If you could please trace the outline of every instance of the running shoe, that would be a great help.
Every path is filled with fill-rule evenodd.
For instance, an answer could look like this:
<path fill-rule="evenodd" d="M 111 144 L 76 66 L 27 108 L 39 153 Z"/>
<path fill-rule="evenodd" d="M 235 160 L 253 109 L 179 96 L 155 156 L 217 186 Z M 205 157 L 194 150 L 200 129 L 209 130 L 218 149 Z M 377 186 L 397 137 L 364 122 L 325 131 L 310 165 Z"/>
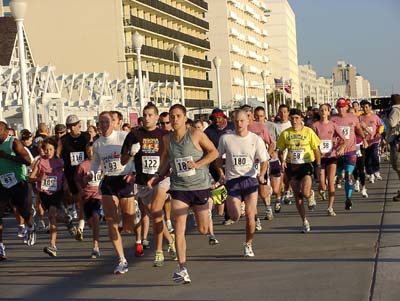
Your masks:
<path fill-rule="evenodd" d="M 0 261 L 6 260 L 7 259 L 5 249 L 5 247 L 3 243 L 1 246 L 0 244 Z"/>
<path fill-rule="evenodd" d="M 82 229 L 78 227 L 77 229 L 76 227 L 76 232 L 75 239 L 78 241 L 83 241 L 84 237 L 83 239 L 83 231 Z"/>
<path fill-rule="evenodd" d="M 325 201 L 327 200 L 326 191 L 322 190 L 320 190 L 319 193 L 320 199 L 321 201 Z"/>
<path fill-rule="evenodd" d="M 91 254 L 91 258 L 94 259 L 99 258 L 100 256 L 100 254 L 99 249 L 93 249 Z"/>
<path fill-rule="evenodd" d="M 57 250 L 56 246 L 50 246 L 46 247 L 43 249 L 44 253 L 48 254 L 51 257 L 56 257 L 57 255 Z"/>
<path fill-rule="evenodd" d="M 73 221 L 73 217 L 71 215 L 67 215 L 67 219 L 66 226 L 68 231 L 71 236 L 75 238 L 77 234 L 77 229 L 73 224 L 72 219 Z"/>
<path fill-rule="evenodd" d="M 209 245 L 215 245 L 219 243 L 219 241 L 217 239 L 215 235 L 208 235 L 209 241 Z"/>
<path fill-rule="evenodd" d="M 289 205 L 293 204 L 292 203 L 291 199 L 290 198 L 290 191 L 285 191 L 284 194 L 283 198 L 284 204 Z"/>
<path fill-rule="evenodd" d="M 25 225 L 20 225 L 18 226 L 17 237 L 21 238 L 24 238 L 26 236 L 27 230 Z"/>
<path fill-rule="evenodd" d="M 166 223 L 167 228 L 170 233 L 173 233 L 174 232 L 174 228 L 172 224 L 171 220 L 167 220 Z"/>
<path fill-rule="evenodd" d="M 262 229 L 262 225 L 260 220 L 257 216 L 256 221 L 256 231 L 261 231 Z"/>
<path fill-rule="evenodd" d="M 245 206 L 244 202 L 241 202 L 241 206 L 240 204 L 241 210 L 241 215 L 242 217 L 245 216 Z"/>
<path fill-rule="evenodd" d="M 281 210 L 281 203 L 280 201 L 276 201 L 274 208 L 275 213 L 279 213 Z"/>
<path fill-rule="evenodd" d="M 136 257 L 140 257 L 144 255 L 143 247 L 141 243 L 135 243 L 135 255 Z"/>
<path fill-rule="evenodd" d="M 127 261 L 119 261 L 119 262 L 115 269 L 113 273 L 118 275 L 121 274 L 126 274 L 124 273 L 128 272 L 128 265 Z"/>
<path fill-rule="evenodd" d="M 353 186 L 355 192 L 359 192 L 360 190 L 360 184 L 359 180 L 356 180 Z"/>
<path fill-rule="evenodd" d="M 369 182 L 373 184 L 374 182 L 375 184 L 375 175 L 373 174 L 372 173 L 369 177 Z"/>
<path fill-rule="evenodd" d="M 266 215 L 264 219 L 267 220 L 272 220 L 274 218 L 272 210 L 272 208 L 268 208 L 266 211 Z"/>
<path fill-rule="evenodd" d="M 244 257 L 254 257 L 254 253 L 252 247 L 252 245 L 247 243 L 244 243 Z"/>
<path fill-rule="evenodd" d="M 311 190 L 311 195 L 309 199 L 308 200 L 308 208 L 310 211 L 314 211 L 314 210 L 316 206 L 315 195 L 313 190 Z"/>
<path fill-rule="evenodd" d="M 334 208 L 329 207 L 327 210 L 327 215 L 332 217 L 336 216 L 336 214 L 333 209 Z"/>
<path fill-rule="evenodd" d="M 230 219 L 227 220 L 224 220 L 222 224 L 226 226 L 229 225 L 231 225 L 235 222 Z"/>
<path fill-rule="evenodd" d="M 381 175 L 380 172 L 377 172 L 374 174 L 376 179 L 380 181 L 383 180 Z"/>
<path fill-rule="evenodd" d="M 351 210 L 352 208 L 352 203 L 351 199 L 346 199 L 345 204 L 345 210 Z"/>
<path fill-rule="evenodd" d="M 192 282 L 191 281 L 191 280 L 188 273 L 187 269 L 184 267 L 179 267 L 179 270 L 173 274 L 173 281 L 177 283 L 187 284 Z"/>
<path fill-rule="evenodd" d="M 32 246 L 35 245 L 37 237 L 36 231 L 36 227 L 37 226 L 33 225 L 33 229 L 32 230 L 28 229 L 26 233 L 25 239 L 24 240 L 28 246 Z"/>
<path fill-rule="evenodd" d="M 304 220 L 302 230 L 303 233 L 307 233 L 311 231 L 310 225 L 308 221 L 309 220 Z"/>
<path fill-rule="evenodd" d="M 144 239 L 143 238 L 142 243 L 144 249 L 149 249 L 150 247 L 150 241 L 146 239 Z"/>
<path fill-rule="evenodd" d="M 368 198 L 368 196 L 367 191 L 365 187 L 363 187 L 361 191 L 361 193 L 364 198 Z"/>
<path fill-rule="evenodd" d="M 154 258 L 153 265 L 153 267 L 162 267 L 164 264 L 164 256 L 162 251 L 156 251 Z"/>
<path fill-rule="evenodd" d="M 140 223 L 141 219 L 141 213 L 139 205 L 137 201 L 138 200 L 134 200 L 135 202 L 135 225 L 138 225 Z"/>
<path fill-rule="evenodd" d="M 173 241 L 169 243 L 168 246 L 167 252 L 170 254 L 171 258 L 175 261 L 178 259 L 177 256 L 176 248 L 175 243 L 175 235 L 173 234 L 171 234 L 172 240 Z"/>
<path fill-rule="evenodd" d="M 69 206 L 67 210 L 68 210 L 67 214 L 73 218 L 71 219 L 76 219 L 78 218 L 78 214 L 76 209 L 74 205 L 70 206 Z"/>

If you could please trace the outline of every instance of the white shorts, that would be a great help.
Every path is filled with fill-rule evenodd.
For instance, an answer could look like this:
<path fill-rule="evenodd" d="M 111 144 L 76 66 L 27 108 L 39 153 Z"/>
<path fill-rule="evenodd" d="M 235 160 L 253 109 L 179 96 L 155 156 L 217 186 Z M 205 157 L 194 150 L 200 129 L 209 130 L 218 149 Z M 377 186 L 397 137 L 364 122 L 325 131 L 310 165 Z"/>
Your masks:
<path fill-rule="evenodd" d="M 167 191 L 170 189 L 170 178 L 168 177 L 161 181 L 151 189 L 149 188 L 145 185 L 141 185 L 137 184 L 136 187 L 135 192 L 135 196 L 136 198 L 141 200 L 143 203 L 147 205 L 151 203 L 154 195 L 158 188 L 161 188 Z"/>

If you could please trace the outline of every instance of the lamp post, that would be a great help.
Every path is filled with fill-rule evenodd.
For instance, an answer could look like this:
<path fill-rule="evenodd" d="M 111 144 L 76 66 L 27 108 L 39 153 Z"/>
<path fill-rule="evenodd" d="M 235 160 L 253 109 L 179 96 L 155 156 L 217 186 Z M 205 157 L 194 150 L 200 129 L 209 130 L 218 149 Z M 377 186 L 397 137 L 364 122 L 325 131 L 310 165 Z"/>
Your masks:
<path fill-rule="evenodd" d="M 213 63 L 216 70 L 217 91 L 218 108 L 222 109 L 221 89 L 220 84 L 220 69 L 221 63 L 222 61 L 220 57 L 216 56 L 213 60 Z"/>
<path fill-rule="evenodd" d="M 304 85 L 305 84 L 301 83 L 302 97 L 302 110 L 305 111 L 305 102 L 304 89 Z"/>
<path fill-rule="evenodd" d="M 180 81 L 181 99 L 181 103 L 184 107 L 185 106 L 184 87 L 183 67 L 183 58 L 185 54 L 185 48 L 180 44 L 178 44 L 175 48 L 175 52 L 177 56 L 179 61 L 180 75 Z"/>
<path fill-rule="evenodd" d="M 27 78 L 26 75 L 27 71 L 25 53 L 23 26 L 24 17 L 26 12 L 27 6 L 26 1 L 22 0 L 12 0 L 9 5 L 11 12 L 16 22 L 17 27 L 18 43 L 19 56 L 20 70 L 21 83 L 22 103 L 22 107 L 23 127 L 26 129 L 31 130 L 30 121 L 30 112 L 28 96 Z"/>
<path fill-rule="evenodd" d="M 290 90 L 291 104 L 291 108 L 294 108 L 294 104 L 293 93 L 293 87 L 292 83 L 293 83 L 292 79 L 289 79 Z"/>
<path fill-rule="evenodd" d="M 264 100 L 265 114 L 268 119 L 268 103 L 267 98 L 266 81 L 267 77 L 269 74 L 270 73 L 264 70 L 261 72 L 261 76 L 263 81 L 263 88 Z"/>
<path fill-rule="evenodd" d="M 139 105 L 140 105 L 139 110 L 139 114 L 140 116 L 144 107 L 143 86 L 142 76 L 141 55 L 141 48 L 143 44 L 143 36 L 141 35 L 136 31 L 133 35 L 133 46 L 136 52 L 137 58 L 138 72 L 139 92 Z"/>
<path fill-rule="evenodd" d="M 246 106 L 248 104 L 247 89 L 246 73 L 248 72 L 248 68 L 244 63 L 241 67 L 241 72 L 243 76 L 244 86 L 244 98 Z"/>

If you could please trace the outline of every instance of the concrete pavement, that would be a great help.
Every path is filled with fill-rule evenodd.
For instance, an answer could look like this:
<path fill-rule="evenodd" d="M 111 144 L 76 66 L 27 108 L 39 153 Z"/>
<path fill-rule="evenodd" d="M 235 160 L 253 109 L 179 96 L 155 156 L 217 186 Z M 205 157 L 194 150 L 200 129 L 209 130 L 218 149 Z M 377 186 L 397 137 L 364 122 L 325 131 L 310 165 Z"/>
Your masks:
<path fill-rule="evenodd" d="M 36 246 L 29 248 L 16 239 L 16 227 L 13 217 L 6 220 L 5 244 L 9 260 L 0 263 L 0 300 L 195 300 L 398 300 L 400 288 L 397 284 L 400 278 L 400 205 L 390 200 L 400 185 L 395 174 L 385 162 L 382 168 L 383 181 L 368 185 L 369 199 L 362 199 L 361 193 L 355 193 L 353 211 L 344 211 L 343 189 L 338 191 L 335 205 L 336 217 L 326 217 L 326 202 L 319 202 L 316 211 L 309 214 L 311 233 L 305 235 L 300 233 L 301 222 L 294 205 L 284 206 L 280 214 L 276 214 L 274 221 L 263 221 L 263 230 L 257 233 L 254 242 L 255 259 L 243 259 L 244 220 L 228 227 L 221 225 L 222 218 L 215 218 L 215 232 L 221 244 L 209 247 L 207 237 L 199 235 L 192 227 L 188 233 L 188 268 L 192 281 L 190 285 L 175 285 L 172 280 L 172 274 L 176 268 L 176 263 L 168 260 L 163 268 L 152 268 L 153 252 L 148 250 L 143 258 L 134 258 L 134 240 L 132 236 L 124 236 L 129 272 L 120 276 L 112 275 L 116 257 L 107 238 L 106 226 L 102 225 L 101 258 L 95 260 L 89 259 L 91 249 L 89 229 L 83 242 L 75 242 L 68 237 L 66 230 L 62 229 L 58 245 L 59 256 L 53 260 L 41 251 L 48 241 L 48 234 L 41 233 Z M 259 204 L 260 218 L 264 217 L 265 207 Z"/>

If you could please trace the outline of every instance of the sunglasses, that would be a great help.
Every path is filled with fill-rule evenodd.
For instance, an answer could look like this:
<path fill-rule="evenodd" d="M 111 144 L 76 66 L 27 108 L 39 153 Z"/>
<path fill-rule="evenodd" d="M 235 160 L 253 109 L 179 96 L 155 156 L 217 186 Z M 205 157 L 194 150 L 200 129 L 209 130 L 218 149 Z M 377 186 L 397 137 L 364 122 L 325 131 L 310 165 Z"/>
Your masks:
<path fill-rule="evenodd" d="M 162 125 L 170 124 L 170 122 L 168 121 L 164 122 L 160 122 L 161 126 Z"/>

